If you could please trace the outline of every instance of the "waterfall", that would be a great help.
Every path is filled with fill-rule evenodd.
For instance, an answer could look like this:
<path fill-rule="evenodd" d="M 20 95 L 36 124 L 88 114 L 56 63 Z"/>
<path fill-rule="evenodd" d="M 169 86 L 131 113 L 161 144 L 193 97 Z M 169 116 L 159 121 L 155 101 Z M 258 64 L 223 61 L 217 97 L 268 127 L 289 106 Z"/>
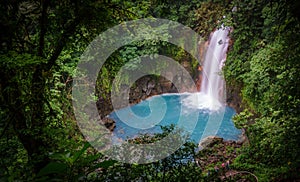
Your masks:
<path fill-rule="evenodd" d="M 225 99 L 225 82 L 221 72 L 225 62 L 229 39 L 228 34 L 231 28 L 226 27 L 222 27 L 222 28 L 215 30 L 212 34 L 209 40 L 208 46 L 204 58 L 203 63 L 201 66 L 202 73 L 201 78 L 202 78 L 201 83 L 200 92 L 196 94 L 192 94 L 187 98 L 183 100 L 183 104 L 191 108 L 207 109 L 212 110 L 217 110 L 224 105 Z"/>
<path fill-rule="evenodd" d="M 228 46 L 229 38 L 228 39 L 229 28 L 221 28 L 215 31 L 214 31 L 210 39 L 203 63 L 201 88 L 200 92 L 201 92 L 208 96 L 212 101 L 213 102 L 219 102 L 223 103 L 224 101 L 224 94 L 223 92 L 225 88 L 224 87 L 225 82 L 221 74 L 222 68 L 226 59 L 226 54 Z"/>

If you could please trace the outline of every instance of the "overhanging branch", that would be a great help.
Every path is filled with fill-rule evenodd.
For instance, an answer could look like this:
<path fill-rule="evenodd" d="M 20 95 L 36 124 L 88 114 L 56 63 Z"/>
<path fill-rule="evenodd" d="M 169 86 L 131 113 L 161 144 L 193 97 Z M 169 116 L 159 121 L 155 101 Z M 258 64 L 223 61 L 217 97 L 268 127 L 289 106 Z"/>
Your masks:
<path fill-rule="evenodd" d="M 80 24 L 80 22 L 79 18 L 75 18 L 67 27 L 63 33 L 61 35 L 59 39 L 58 37 L 57 44 L 55 47 L 55 50 L 54 50 L 52 55 L 48 61 L 46 68 L 46 71 L 50 70 L 56 63 L 56 61 L 66 44 L 70 36 L 74 34 L 78 25 Z"/>

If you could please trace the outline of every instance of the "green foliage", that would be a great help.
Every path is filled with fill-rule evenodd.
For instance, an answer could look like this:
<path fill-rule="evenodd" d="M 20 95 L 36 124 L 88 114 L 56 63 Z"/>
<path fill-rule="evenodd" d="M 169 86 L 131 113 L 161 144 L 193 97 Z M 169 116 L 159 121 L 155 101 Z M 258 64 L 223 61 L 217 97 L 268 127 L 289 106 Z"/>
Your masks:
<path fill-rule="evenodd" d="M 106 170 L 102 172 L 98 179 L 106 181 L 108 180 L 129 181 L 138 181 L 136 180 L 146 181 L 203 181 L 204 177 L 200 169 L 194 162 L 195 153 L 196 145 L 191 142 L 187 142 L 174 153 L 169 155 L 168 157 L 160 160 L 156 162 L 145 164 L 123 164 L 119 163 Z M 175 129 L 173 125 L 169 127 L 162 127 L 163 133 L 153 135 L 155 136 L 146 135 L 142 135 L 136 138 L 129 140 L 129 142 L 138 144 L 145 143 L 151 143 L 160 140 L 166 136 Z"/>
<path fill-rule="evenodd" d="M 209 34 L 217 27 L 220 26 L 222 19 L 223 21 L 223 17 L 225 14 L 226 8 L 227 7 L 220 3 L 208 2 L 204 2 L 200 3 L 201 6 L 196 10 L 195 14 L 196 18 L 195 16 L 196 21 L 195 22 L 196 26 L 195 30 L 202 36 L 205 38 L 209 38 Z"/>
<path fill-rule="evenodd" d="M 242 93 L 252 106 L 255 107 L 258 112 L 262 113 L 278 111 L 289 112 L 297 113 L 297 106 L 299 103 L 299 97 L 294 93 L 298 91 L 296 86 L 299 82 L 298 78 L 299 76 L 299 62 L 296 61 L 299 59 L 299 47 L 294 47 L 293 43 L 280 39 L 258 51 L 251 59 L 250 64 L 251 71 L 245 75 L 245 82 L 247 83 Z M 289 108 L 289 111 L 285 111 L 285 108 Z"/>
<path fill-rule="evenodd" d="M 196 146 L 194 143 L 190 142 L 185 143 L 182 147 L 168 157 L 152 163 L 146 164 L 130 164 L 120 163 L 109 159 L 105 159 L 103 155 L 93 150 L 90 144 L 86 142 L 77 150 L 69 150 L 67 149 L 63 152 L 52 153 L 50 156 L 52 160 L 43 168 L 39 172 L 34 178 L 35 181 L 107 181 L 111 180 L 126 181 L 138 180 L 149 181 L 162 181 L 166 180 L 171 181 L 183 180 L 192 181 L 203 181 L 206 179 L 201 172 L 200 168 L 193 161 L 196 154 L 195 152 Z M 140 143 L 150 143 L 157 140 L 160 140 L 174 130 L 174 126 L 162 127 L 164 133 L 152 135 L 143 135 L 129 141 L 129 142 Z"/>
<path fill-rule="evenodd" d="M 149 10 L 149 14 L 154 17 L 157 18 L 162 18 L 178 22 L 183 24 L 192 28 L 195 28 L 195 20 L 196 22 L 195 15 L 195 10 L 200 7 L 201 1 L 202 0 L 195 0 L 187 1 L 183 0 L 171 1 L 164 1 L 152 0 L 152 5 Z"/>
<path fill-rule="evenodd" d="M 253 113 L 252 113 L 247 109 L 244 110 L 237 115 L 234 116 L 233 119 L 235 122 L 236 120 L 235 125 L 236 127 L 241 129 L 243 128 L 247 129 L 249 125 L 250 123 L 251 125 L 251 120 L 253 123 L 252 119 L 253 121 Z"/>
<path fill-rule="evenodd" d="M 80 150 L 72 151 L 67 150 L 64 152 L 54 153 L 50 155 L 52 162 L 48 163 L 45 167 L 41 169 L 34 179 L 37 181 L 43 181 L 47 180 L 56 181 L 74 181 L 87 180 L 91 177 L 93 179 L 95 175 L 95 171 L 99 169 L 106 169 L 114 165 L 117 161 L 109 160 L 104 160 L 103 155 L 94 151 L 91 147 L 90 143 L 86 142 Z"/>
<path fill-rule="evenodd" d="M 63 152 L 65 147 L 72 151 L 80 145 L 82 138 L 77 129 L 71 107 L 71 94 L 72 78 L 77 63 L 86 45 L 101 31 L 124 19 L 130 13 L 112 2 L 100 1 L 52 1 L 48 0 L 42 1 L 25 1 L 1 1 L 1 23 L 0 54 L 0 73 L 1 77 L 0 88 L 0 94 L 1 105 L 0 109 L 1 117 L 0 125 L 2 126 L 0 138 L 1 144 L 6 144 L 2 147 L 5 159 L 1 160 L 0 176 L 12 181 L 31 179 L 42 168 L 50 162 L 50 153 Z M 115 16 L 119 16 L 117 21 Z M 15 147 L 14 151 L 11 147 Z"/>
<path fill-rule="evenodd" d="M 4 78 L 1 82 L 1 108 L 1 112 L 5 117 L 1 117 L 1 123 L 4 127 L 1 131 L 1 143 L 3 143 L 3 153 L 8 156 L 5 160 L 1 160 L 3 165 L 1 165 L 5 171 L 2 176 L 10 176 L 10 179 L 20 179 L 24 171 L 31 171 L 30 166 L 43 159 L 38 157 L 47 157 L 48 152 L 55 150 L 59 150 L 62 146 L 69 146 L 70 141 L 65 142 L 66 134 L 76 136 L 75 131 L 76 129 L 73 121 L 66 119 L 65 111 L 69 112 L 70 107 L 67 95 L 66 85 L 60 81 L 64 77 L 60 71 L 52 72 L 41 72 L 45 79 L 45 87 L 40 87 L 44 90 L 33 90 L 34 86 L 34 74 L 36 69 L 45 62 L 45 59 L 37 56 L 33 56 L 29 54 L 19 54 L 15 52 L 11 52 L 5 55 L 1 55 L 1 74 Z M 37 152 L 34 143 L 39 142 L 43 143 L 39 148 L 40 156 L 36 156 L 33 152 Z M 21 142 L 24 142 L 25 137 L 34 144 L 20 143 L 15 136 L 22 137 Z M 12 149 L 4 150 L 6 148 L 11 148 L 15 145 L 15 153 Z M 17 157 L 16 163 L 11 161 Z M 29 158 L 25 157 L 28 153 Z M 38 110 L 36 104 L 38 102 Z M 23 154 L 22 158 L 19 154 Z M 31 139 L 32 135 L 35 138 Z"/>
<path fill-rule="evenodd" d="M 247 169 L 254 172 L 262 181 L 291 179 L 300 177 L 296 171 L 299 170 L 299 128 L 299 104 L 300 100 L 299 95 L 299 70 L 300 66 L 299 62 L 300 54 L 298 43 L 300 39 L 298 32 L 300 27 L 299 20 L 293 15 L 292 10 L 296 4 L 292 2 L 281 1 L 277 2 L 268 1 L 256 2 L 250 0 L 246 2 L 233 1 L 232 5 L 237 11 L 231 13 L 234 23 L 234 31 L 232 35 L 234 44 L 229 53 L 224 72 L 227 80 L 229 84 L 238 84 L 244 86 L 241 91 L 246 109 L 234 118 L 236 125 L 245 129 L 248 136 L 250 145 L 243 148 L 242 153 L 237 159 L 235 164 L 242 169 Z"/>

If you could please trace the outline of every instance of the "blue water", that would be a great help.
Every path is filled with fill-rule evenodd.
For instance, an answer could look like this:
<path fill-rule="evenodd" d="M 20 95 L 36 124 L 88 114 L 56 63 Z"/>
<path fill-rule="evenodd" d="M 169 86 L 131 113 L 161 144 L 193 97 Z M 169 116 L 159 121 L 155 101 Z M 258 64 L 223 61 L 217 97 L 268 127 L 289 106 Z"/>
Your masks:
<path fill-rule="evenodd" d="M 141 134 L 148 134 L 161 133 L 162 131 L 160 126 L 168 126 L 172 124 L 179 128 L 181 128 L 189 134 L 191 140 L 197 143 L 202 139 L 208 136 L 217 136 L 222 138 L 225 140 L 233 140 L 237 141 L 242 133 L 241 130 L 237 129 L 234 125 L 231 118 L 237 113 L 230 107 L 222 107 L 215 111 L 213 111 L 203 108 L 190 108 L 185 101 L 192 95 L 188 94 L 162 94 L 164 95 L 155 96 L 134 105 L 112 112 L 108 117 L 116 121 L 116 127 L 113 133 L 115 137 L 125 140 L 129 138 L 133 138 L 138 136 Z"/>

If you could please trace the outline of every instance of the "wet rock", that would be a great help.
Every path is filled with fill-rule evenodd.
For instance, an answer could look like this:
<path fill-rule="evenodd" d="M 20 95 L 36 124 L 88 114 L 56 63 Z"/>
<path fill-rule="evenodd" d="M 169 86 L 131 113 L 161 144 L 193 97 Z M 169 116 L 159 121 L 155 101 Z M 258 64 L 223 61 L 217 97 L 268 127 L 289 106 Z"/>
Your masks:
<path fill-rule="evenodd" d="M 104 124 L 106 128 L 107 128 L 112 132 L 116 126 L 115 123 L 115 121 L 109 118 L 106 117 L 101 120 L 102 124 Z"/>
<path fill-rule="evenodd" d="M 249 142 L 246 134 L 245 129 L 242 129 L 242 133 L 240 138 L 236 143 L 237 145 L 241 145 L 245 143 L 248 143 Z"/>
<path fill-rule="evenodd" d="M 242 86 L 237 84 L 233 85 L 235 86 L 229 85 L 227 83 L 226 88 L 226 101 L 227 105 L 235 109 L 236 112 L 239 113 L 244 109 L 242 105 L 242 99 L 240 91 L 242 90 Z"/>
<path fill-rule="evenodd" d="M 211 147 L 217 143 L 219 143 L 223 142 L 223 139 L 219 137 L 215 136 L 209 136 L 205 138 L 201 141 L 200 142 L 198 146 L 200 150 L 204 149 L 208 147 Z"/>
<path fill-rule="evenodd" d="M 155 81 L 154 80 L 150 80 L 147 84 L 147 88 L 149 89 L 153 89 L 156 85 Z"/>
<path fill-rule="evenodd" d="M 152 90 L 153 89 L 149 89 L 146 91 L 146 95 L 149 96 Z"/>

